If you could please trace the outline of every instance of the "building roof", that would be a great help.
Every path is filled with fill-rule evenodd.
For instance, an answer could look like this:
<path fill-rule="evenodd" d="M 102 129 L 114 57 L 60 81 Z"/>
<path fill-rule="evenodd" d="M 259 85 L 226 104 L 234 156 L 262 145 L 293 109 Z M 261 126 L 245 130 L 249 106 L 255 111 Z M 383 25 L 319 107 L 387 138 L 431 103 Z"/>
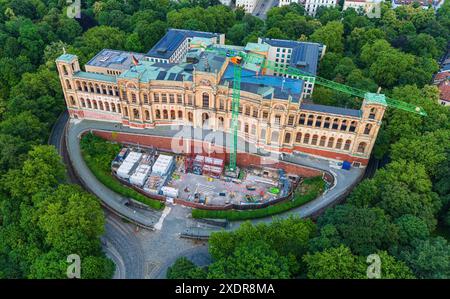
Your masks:
<path fill-rule="evenodd" d="M 218 33 L 204 32 L 198 31 L 178 29 L 174 29 L 170 28 L 167 32 L 156 44 L 147 54 L 147 56 L 164 59 L 169 59 L 178 48 L 183 42 L 187 38 L 192 38 L 196 37 L 203 38 L 209 38 L 218 37 L 221 35 Z"/>
<path fill-rule="evenodd" d="M 269 48 L 267 44 L 251 43 L 247 43 L 247 44 L 245 47 L 245 51 L 258 52 L 266 52 L 270 49 Z"/>
<path fill-rule="evenodd" d="M 116 77 L 112 75 L 108 75 L 90 72 L 79 71 L 75 73 L 74 72 L 74 77 L 77 78 L 87 79 L 92 80 L 102 81 L 107 82 L 116 83 Z"/>
<path fill-rule="evenodd" d="M 338 107 L 321 105 L 317 104 L 302 103 L 300 106 L 300 109 L 309 111 L 320 112 L 330 114 L 341 115 L 355 117 L 361 117 L 361 110 L 351 109 Z"/>
<path fill-rule="evenodd" d="M 265 99 L 272 99 L 272 97 L 279 99 L 289 99 L 291 96 L 293 102 L 298 102 L 303 90 L 303 80 L 299 79 L 286 78 L 277 76 L 260 75 L 256 76 L 256 72 L 249 70 L 243 68 L 241 76 L 241 90 L 261 95 Z M 220 84 L 224 85 L 228 82 L 232 87 L 234 76 L 234 64 L 229 64 L 221 79 Z"/>
<path fill-rule="evenodd" d="M 140 61 L 139 65 L 133 66 L 129 69 L 117 77 L 121 78 L 134 79 L 138 79 L 142 82 L 148 82 L 152 80 L 182 81 L 192 81 L 192 65 L 186 63 L 184 64 L 160 63 L 151 62 L 147 61 Z"/>
<path fill-rule="evenodd" d="M 141 60 L 145 54 L 132 52 L 116 50 L 107 49 L 103 49 L 90 60 L 86 65 L 91 66 L 101 67 L 120 70 L 124 70 L 129 69 L 132 64 L 133 64 L 132 59 L 132 55 L 134 55 L 136 59 Z"/>
<path fill-rule="evenodd" d="M 323 45 L 318 43 L 304 42 L 276 39 L 264 38 L 260 40 L 264 43 L 266 43 L 274 47 L 287 48 L 291 48 L 292 50 L 290 64 L 290 66 L 300 69 L 311 74 L 316 75 L 317 71 L 318 61 L 321 55 Z"/>
<path fill-rule="evenodd" d="M 71 62 L 75 57 L 76 59 L 76 56 L 71 54 L 63 54 L 59 56 L 56 60 L 56 61 Z"/>
<path fill-rule="evenodd" d="M 440 99 L 446 101 L 450 102 L 450 82 L 446 82 L 444 81 L 438 85 L 440 93 Z"/>
<path fill-rule="evenodd" d="M 443 71 L 445 72 L 440 72 L 436 74 L 434 78 L 434 82 L 438 82 L 438 83 L 444 80 L 449 79 L 450 79 L 450 71 Z"/>

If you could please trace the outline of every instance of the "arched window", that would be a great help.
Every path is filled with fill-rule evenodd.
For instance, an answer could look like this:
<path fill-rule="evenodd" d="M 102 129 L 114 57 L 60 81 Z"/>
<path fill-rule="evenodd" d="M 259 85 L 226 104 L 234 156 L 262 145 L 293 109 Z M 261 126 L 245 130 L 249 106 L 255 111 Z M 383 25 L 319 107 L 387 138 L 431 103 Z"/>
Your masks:
<path fill-rule="evenodd" d="M 279 141 L 279 133 L 278 131 L 274 131 L 272 132 L 271 141 L 273 143 L 278 143 Z"/>
<path fill-rule="evenodd" d="M 108 93 L 109 95 L 113 95 L 113 91 L 112 86 L 108 86 Z"/>
<path fill-rule="evenodd" d="M 322 121 L 322 116 L 317 116 L 316 118 L 315 127 L 321 127 Z"/>
<path fill-rule="evenodd" d="M 83 82 L 83 89 L 85 92 L 89 92 L 88 91 L 87 83 L 85 82 Z"/>
<path fill-rule="evenodd" d="M 280 125 L 281 123 L 281 115 L 277 114 L 274 118 L 275 122 L 276 125 Z"/>
<path fill-rule="evenodd" d="M 140 117 L 138 109 L 133 109 L 133 118 L 135 119 L 139 119 Z"/>
<path fill-rule="evenodd" d="M 244 127 L 244 131 L 247 135 L 249 132 L 249 124 L 247 123 L 245 123 Z"/>
<path fill-rule="evenodd" d="M 366 149 L 367 144 L 365 142 L 361 142 L 358 146 L 357 152 L 360 153 L 364 153 Z"/>
<path fill-rule="evenodd" d="M 70 104 L 73 106 L 77 105 L 76 104 L 75 100 L 74 100 L 73 96 L 70 96 L 69 100 L 70 98 Z"/>
<path fill-rule="evenodd" d="M 158 108 L 155 112 L 155 118 L 157 119 L 161 119 L 161 113 L 159 109 Z"/>
<path fill-rule="evenodd" d="M 347 129 L 347 120 L 344 119 L 341 124 L 340 129 L 342 131 L 346 131 Z"/>
<path fill-rule="evenodd" d="M 76 81 L 76 85 L 78 90 L 81 91 L 82 90 L 81 83 L 78 81 Z"/>
<path fill-rule="evenodd" d="M 339 119 L 335 118 L 333 121 L 332 129 L 337 130 L 339 126 Z"/>
<path fill-rule="evenodd" d="M 182 119 L 183 117 L 183 112 L 182 111 L 178 111 L 178 119 Z"/>
<path fill-rule="evenodd" d="M 321 136 L 319 146 L 325 146 L 326 142 L 326 136 Z"/>
<path fill-rule="evenodd" d="M 295 142 L 300 143 L 302 138 L 302 134 L 303 133 L 299 132 L 296 134 L 296 138 Z"/>
<path fill-rule="evenodd" d="M 94 93 L 94 88 L 92 83 L 90 81 L 89 85 L 89 89 L 91 93 Z"/>
<path fill-rule="evenodd" d="M 132 103 L 136 104 L 137 100 L 136 94 L 135 93 L 131 93 L 131 95 Z"/>
<path fill-rule="evenodd" d="M 324 128 L 328 129 L 329 127 L 330 129 L 330 118 L 328 117 L 326 117 L 324 121 Z"/>
<path fill-rule="evenodd" d="M 252 135 L 256 135 L 256 125 L 254 124 L 252 124 L 251 129 L 251 133 Z"/>
<path fill-rule="evenodd" d="M 355 132 L 356 131 L 357 123 L 356 121 L 352 121 L 350 125 L 349 131 L 351 132 Z"/>
<path fill-rule="evenodd" d="M 341 138 L 337 139 L 337 140 L 335 148 L 337 149 L 341 149 L 343 140 Z"/>
<path fill-rule="evenodd" d="M 63 71 L 64 75 L 68 75 L 68 73 L 67 69 L 65 65 L 63 65 Z"/>
<path fill-rule="evenodd" d="M 317 145 L 318 139 L 318 135 L 313 135 L 311 143 L 313 145 Z"/>
<path fill-rule="evenodd" d="M 288 125 L 291 126 L 294 124 L 294 120 L 295 116 L 293 115 L 289 115 L 288 120 Z"/>
<path fill-rule="evenodd" d="M 307 126 L 313 126 L 314 118 L 314 116 L 313 115 L 309 115 L 308 117 Z"/>
<path fill-rule="evenodd" d="M 82 107 L 86 107 L 86 104 L 84 99 L 82 98 L 81 97 L 80 102 Z"/>
<path fill-rule="evenodd" d="M 330 137 L 328 141 L 328 145 L 326 145 L 330 148 L 332 148 L 334 144 L 334 138 L 332 137 Z"/>
<path fill-rule="evenodd" d="M 96 93 L 100 93 L 99 94 L 101 93 L 100 88 L 98 84 L 95 84 Z"/>
<path fill-rule="evenodd" d="M 370 109 L 369 119 L 375 119 L 377 111 L 376 108 L 374 108 L 374 107 Z"/>
<path fill-rule="evenodd" d="M 344 150 L 350 150 L 351 142 L 351 140 L 346 140 L 344 147 Z"/>
<path fill-rule="evenodd" d="M 98 106 L 96 101 L 94 99 L 93 102 L 93 107 L 94 109 L 98 109 Z"/>
<path fill-rule="evenodd" d="M 171 113 L 171 119 L 174 120 L 176 119 L 176 114 L 175 110 L 171 110 L 170 115 Z"/>
<path fill-rule="evenodd" d="M 104 107 L 102 102 L 100 100 L 99 105 L 100 110 L 104 110 Z"/>
<path fill-rule="evenodd" d="M 260 134 L 260 139 L 263 141 L 267 140 L 266 139 L 266 129 L 262 128 L 264 129 L 261 129 Z"/>
<path fill-rule="evenodd" d="M 245 106 L 245 115 L 250 116 L 250 106 Z"/>
<path fill-rule="evenodd" d="M 110 107 L 108 102 L 105 102 L 105 109 L 106 111 L 110 111 Z"/>
<path fill-rule="evenodd" d="M 305 124 L 305 120 L 306 116 L 305 114 L 301 114 L 299 118 L 299 123 L 300 125 L 304 125 Z"/>
<path fill-rule="evenodd" d="M 193 113 L 192 112 L 188 112 L 188 120 L 189 122 L 193 122 Z"/>
<path fill-rule="evenodd" d="M 168 111 L 167 110 L 163 110 L 163 119 L 168 119 L 169 118 L 168 113 Z"/>
<path fill-rule="evenodd" d="M 202 98 L 202 107 L 205 108 L 209 108 L 209 94 L 207 93 L 203 93 Z"/>
<path fill-rule="evenodd" d="M 111 110 L 112 112 L 116 112 L 116 108 L 114 103 L 111 103 Z"/>
<path fill-rule="evenodd" d="M 128 107 L 124 107 L 124 113 L 125 117 L 128 117 L 129 115 L 128 111 Z M 118 107 L 120 107 L 119 105 Z"/>
<path fill-rule="evenodd" d="M 150 120 L 150 114 L 148 110 L 145 110 L 145 118 L 146 120 Z"/>
<path fill-rule="evenodd" d="M 87 101 L 87 104 L 88 108 L 92 108 L 92 105 L 90 99 L 85 100 Z"/>
<path fill-rule="evenodd" d="M 121 113 L 121 107 L 119 103 L 117 106 L 118 113 Z"/>
<path fill-rule="evenodd" d="M 218 120 L 218 126 L 219 128 L 223 128 L 224 126 L 224 118 L 223 117 L 219 117 Z"/>
<path fill-rule="evenodd" d="M 309 144 L 310 134 L 305 134 L 305 136 L 303 142 L 305 144 Z"/>
<path fill-rule="evenodd" d="M 284 143 L 286 143 L 286 144 L 290 143 L 291 137 L 291 133 L 287 133 L 285 134 Z"/>
<path fill-rule="evenodd" d="M 364 134 L 369 135 L 372 128 L 372 125 L 370 124 L 366 124 L 364 131 Z"/>
<path fill-rule="evenodd" d="M 66 81 L 66 85 L 67 89 L 72 89 L 72 87 L 70 82 L 67 78 Z"/>
<path fill-rule="evenodd" d="M 107 89 L 105 85 L 100 86 L 102 87 L 102 93 L 106 95 L 107 93 Z"/>

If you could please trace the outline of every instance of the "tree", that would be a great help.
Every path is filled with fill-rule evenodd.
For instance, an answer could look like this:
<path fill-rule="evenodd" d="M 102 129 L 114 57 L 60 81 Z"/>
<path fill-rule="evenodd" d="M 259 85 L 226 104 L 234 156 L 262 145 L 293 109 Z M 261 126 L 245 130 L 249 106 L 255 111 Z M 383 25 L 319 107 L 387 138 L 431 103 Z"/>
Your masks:
<path fill-rule="evenodd" d="M 310 279 L 360 279 L 365 278 L 364 274 L 366 267 L 361 259 L 354 255 L 352 253 L 349 248 L 343 245 L 338 246 L 340 247 L 327 249 L 322 252 L 316 252 L 312 254 L 306 254 L 303 258 L 307 268 L 307 277 Z"/>
<path fill-rule="evenodd" d="M 430 234 L 427 224 L 424 220 L 415 216 L 406 214 L 397 219 L 395 223 L 398 228 L 399 236 L 399 244 L 404 245 L 410 245 L 413 240 L 418 239 L 424 240 L 428 238 Z"/>
<path fill-rule="evenodd" d="M 177 259 L 175 263 L 170 267 L 168 268 L 167 273 L 167 278 L 170 279 L 205 279 L 207 274 L 206 271 L 199 267 L 198 267 L 191 261 L 185 257 L 182 257 Z"/>
<path fill-rule="evenodd" d="M 375 252 L 379 249 L 386 249 L 393 244 L 396 244 L 398 239 L 397 228 L 391 223 L 389 218 L 381 208 L 361 208 L 346 204 L 329 209 L 318 219 L 318 225 L 321 229 L 327 225 L 333 225 L 336 229 L 340 238 L 341 243 L 349 247 L 355 254 L 368 255 Z"/>
<path fill-rule="evenodd" d="M 411 269 L 418 278 L 427 279 L 448 279 L 450 276 L 450 246 L 444 238 L 440 237 L 436 237 L 425 240 L 415 240 L 412 245 L 410 250 L 401 252 L 400 257 Z"/>
<path fill-rule="evenodd" d="M 338 53 L 342 53 L 344 49 L 344 42 L 343 37 L 344 31 L 342 23 L 337 21 L 331 21 L 324 26 L 319 28 L 310 36 L 310 40 L 315 42 L 319 42 L 327 45 L 328 50 L 332 52 Z"/>
<path fill-rule="evenodd" d="M 208 278 L 213 279 L 283 279 L 290 278 L 291 274 L 289 270 L 290 266 L 290 261 L 284 256 L 278 255 L 276 251 L 272 249 L 263 241 L 256 241 L 254 242 L 242 244 L 237 246 L 231 255 L 216 261 L 209 266 Z"/>

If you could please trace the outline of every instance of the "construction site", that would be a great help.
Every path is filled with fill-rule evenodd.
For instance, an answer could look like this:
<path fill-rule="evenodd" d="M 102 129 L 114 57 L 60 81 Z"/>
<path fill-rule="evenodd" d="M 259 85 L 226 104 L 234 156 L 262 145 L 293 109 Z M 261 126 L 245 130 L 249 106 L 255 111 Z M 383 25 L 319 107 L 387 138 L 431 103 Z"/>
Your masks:
<path fill-rule="evenodd" d="M 250 165 L 245 168 L 237 168 L 233 171 L 226 167 L 224 159 L 197 154 L 184 155 L 161 151 L 150 147 L 144 148 L 140 147 L 128 146 L 123 148 L 111 163 L 112 173 L 121 181 L 130 185 L 149 197 L 161 197 L 170 202 L 176 199 L 182 202 L 194 203 L 206 206 L 222 207 L 230 205 L 266 205 L 286 197 L 298 186 L 302 178 L 296 174 L 287 173 L 283 170 L 269 167 Z"/>

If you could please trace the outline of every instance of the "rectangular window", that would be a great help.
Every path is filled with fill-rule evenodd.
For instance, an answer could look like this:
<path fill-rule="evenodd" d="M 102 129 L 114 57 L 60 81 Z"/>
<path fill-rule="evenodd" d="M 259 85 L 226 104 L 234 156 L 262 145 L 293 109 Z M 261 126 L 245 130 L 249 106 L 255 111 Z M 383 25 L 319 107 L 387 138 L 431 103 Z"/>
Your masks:
<path fill-rule="evenodd" d="M 162 94 L 162 103 L 167 103 L 167 94 Z"/>
<path fill-rule="evenodd" d="M 181 94 L 177 94 L 177 102 L 178 104 L 182 104 L 182 95 Z"/>
<path fill-rule="evenodd" d="M 160 99 L 160 97 L 158 93 L 155 93 L 154 96 L 154 101 L 155 103 L 159 103 Z"/>
<path fill-rule="evenodd" d="M 175 99 L 174 94 L 169 94 L 169 102 L 171 103 L 175 103 Z"/>
<path fill-rule="evenodd" d="M 145 104 L 148 104 L 148 95 L 146 94 L 143 95 L 143 100 Z"/>

